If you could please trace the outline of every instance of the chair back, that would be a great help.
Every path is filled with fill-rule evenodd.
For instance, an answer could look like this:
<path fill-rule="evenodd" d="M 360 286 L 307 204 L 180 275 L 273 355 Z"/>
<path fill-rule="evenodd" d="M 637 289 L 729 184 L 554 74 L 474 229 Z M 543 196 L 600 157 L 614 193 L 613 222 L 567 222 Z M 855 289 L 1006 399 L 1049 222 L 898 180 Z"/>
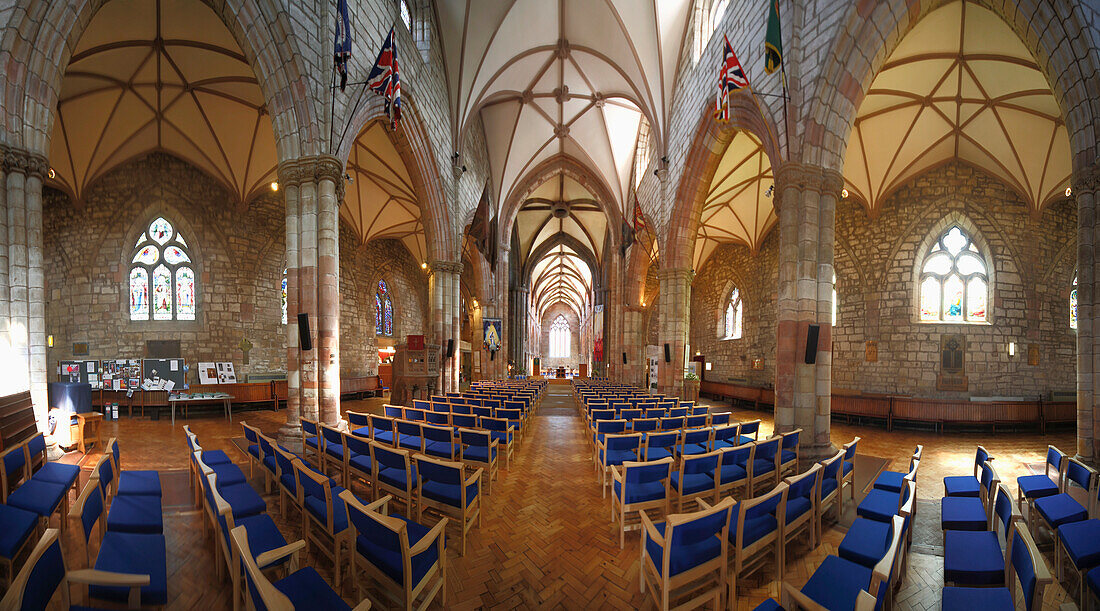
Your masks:
<path fill-rule="evenodd" d="M 258 444 L 259 430 L 256 428 L 251 426 L 246 423 L 242 422 L 242 426 L 246 440 L 247 441 L 254 444 Z"/>
<path fill-rule="evenodd" d="M 353 411 L 349 411 L 346 413 L 349 424 L 352 428 L 360 428 L 370 426 L 369 414 Z"/>
<path fill-rule="evenodd" d="M 370 450 L 370 440 L 354 435 L 346 435 L 345 438 L 346 447 L 349 453 L 349 457 L 357 455 L 364 455 L 369 456 Z"/>
<path fill-rule="evenodd" d="M 23 566 L 0 601 L 0 609 L 26 611 L 35 611 L 48 608 L 51 599 L 66 577 L 66 568 L 60 542 L 60 530 L 51 528 L 46 530 L 42 537 L 33 549 Z M 66 602 L 69 594 L 65 592 Z"/>
<path fill-rule="evenodd" d="M 240 561 L 244 568 L 245 585 L 253 607 L 257 611 L 265 611 L 270 608 L 281 609 L 293 609 L 294 605 L 291 600 L 274 586 L 256 564 L 255 558 L 249 546 L 246 526 L 242 525 L 234 527 L 230 533 L 232 544 L 232 552 Z"/>
<path fill-rule="evenodd" d="M 638 462 L 639 461 L 624 461 L 622 465 L 624 482 L 626 486 L 656 482 L 667 481 L 670 476 L 674 462 L 670 456 L 659 460 Z M 624 491 L 624 498 L 628 497 Z"/>
<path fill-rule="evenodd" d="M 1003 532 L 1001 539 L 1007 545 L 1010 534 L 1010 529 L 1021 516 L 1020 512 L 1007 488 L 1003 483 L 999 483 L 996 490 L 994 505 L 993 521 L 991 530 L 999 535 Z M 998 528 L 998 522 L 1000 525 L 1000 532 Z"/>
<path fill-rule="evenodd" d="M 747 465 L 752 456 L 754 445 L 753 443 L 748 443 L 722 450 L 722 454 L 721 463 L 723 466 L 736 465 L 747 469 Z"/>
<path fill-rule="evenodd" d="M 714 428 L 714 441 L 731 443 L 735 445 L 739 445 L 739 432 L 740 428 L 738 424 L 726 424 L 722 425 L 712 425 Z"/>
<path fill-rule="evenodd" d="M 408 583 L 411 579 L 412 572 L 410 550 L 406 522 L 398 517 L 387 516 L 372 508 L 385 508 L 392 497 L 388 495 L 366 507 L 349 491 L 345 490 L 340 494 L 347 508 L 349 522 L 357 534 L 356 547 L 361 547 L 375 552 L 379 555 L 385 555 L 401 562 L 403 569 L 400 573 Z"/>
<path fill-rule="evenodd" d="M 993 491 L 1000 480 L 991 464 L 988 462 L 982 464 L 979 481 L 981 497 L 988 510 L 992 505 L 992 498 L 991 491 Z M 916 466 L 911 468 L 911 472 L 916 471 Z M 916 465 L 919 466 L 919 460 Z"/>
<path fill-rule="evenodd" d="M 465 414 L 461 414 L 457 413 L 452 413 L 451 419 L 453 427 L 474 428 L 478 426 L 478 417 L 473 415 Z"/>
<path fill-rule="evenodd" d="M 705 427 L 703 428 L 685 429 L 683 433 L 683 444 L 694 444 L 705 445 L 710 441 L 713 429 Z"/>
<path fill-rule="evenodd" d="M 338 429 L 325 424 L 320 424 L 320 430 L 325 441 L 325 446 L 332 445 L 343 447 L 343 433 Z"/>
<path fill-rule="evenodd" d="M 27 466 L 26 451 L 22 444 L 12 446 L 3 451 L 2 455 L 3 467 L 2 473 L 3 481 L 2 491 L 4 503 L 8 495 L 14 488 L 14 484 L 26 477 Z"/>
<path fill-rule="evenodd" d="M 334 526 L 332 480 L 310 469 L 302 461 L 296 462 L 298 483 L 303 497 L 312 496 L 325 504 L 326 514 L 324 520 L 324 524 L 327 533 L 333 534 Z"/>
<path fill-rule="evenodd" d="M 107 455 L 102 455 L 94 468 L 93 473 L 97 476 L 103 497 L 105 501 L 110 499 L 110 492 L 114 481 L 115 473 L 113 466 L 113 462 L 109 460 Z"/>
<path fill-rule="evenodd" d="M 783 450 L 794 450 L 798 448 L 800 434 L 803 430 L 801 428 L 781 434 L 782 444 L 781 446 Z"/>
<path fill-rule="evenodd" d="M 684 427 L 684 416 L 678 417 L 664 417 L 660 419 L 660 429 L 666 431 L 680 429 Z"/>
<path fill-rule="evenodd" d="M 680 432 L 677 430 L 653 433 L 646 436 L 646 448 L 661 448 L 668 449 L 676 445 L 679 440 Z"/>
<path fill-rule="evenodd" d="M 423 424 L 420 428 L 422 435 L 426 441 L 451 443 L 453 439 L 452 429 L 448 427 L 441 427 L 428 424 Z"/>
<path fill-rule="evenodd" d="M 727 412 L 719 412 L 721 413 L 710 414 L 711 422 L 712 425 L 716 426 L 729 424 L 731 420 L 731 413 Z"/>
<path fill-rule="evenodd" d="M 758 533 L 748 533 L 756 536 L 756 540 L 773 532 L 777 532 L 783 520 L 779 510 L 780 506 L 785 502 L 788 489 L 788 484 L 782 482 L 766 494 L 743 501 L 740 505 L 740 515 L 737 521 L 737 543 L 739 550 L 756 541 L 744 542 L 746 526 L 761 524 L 760 519 L 770 515 L 775 521 L 775 525 L 770 532 Z"/>
<path fill-rule="evenodd" d="M 653 418 L 639 418 L 632 421 L 632 430 L 636 432 L 649 432 L 656 431 L 660 420 Z"/>
<path fill-rule="evenodd" d="M 99 530 L 101 537 L 105 529 L 105 522 L 100 520 L 104 510 L 104 498 L 97 477 L 94 473 L 82 490 L 70 512 L 70 516 L 74 516 L 79 518 L 86 547 L 87 554 L 87 546 L 96 523 L 99 522 L 100 526 Z"/>
<path fill-rule="evenodd" d="M 671 407 L 667 410 L 670 417 L 680 417 L 682 418 L 688 416 L 688 408 L 675 407 Z"/>
<path fill-rule="evenodd" d="M 484 417 L 493 417 L 493 409 L 486 407 L 479 407 L 475 406 L 473 409 L 473 413 L 479 416 Z"/>
<path fill-rule="evenodd" d="M 447 413 L 451 411 L 450 404 L 442 400 L 437 402 L 438 401 L 433 400 L 431 404 L 431 411 L 438 413 Z"/>
<path fill-rule="evenodd" d="M 624 433 L 626 425 L 626 420 L 605 420 L 597 423 L 596 431 L 597 435 L 605 435 L 611 433 Z"/>
<path fill-rule="evenodd" d="M 701 454 L 683 456 L 680 470 L 683 475 L 692 474 L 709 473 L 713 472 L 717 469 L 722 453 L 721 451 L 714 451 Z"/>
<path fill-rule="evenodd" d="M 300 424 L 304 434 L 310 436 L 318 436 L 318 425 L 317 421 L 311 420 L 304 418 L 300 418 Z"/>
<path fill-rule="evenodd" d="M 989 460 L 990 456 L 989 452 L 982 446 L 978 445 L 976 449 L 974 468 L 974 475 L 976 479 L 979 473 L 981 464 Z M 1048 459 L 1049 457 L 1049 451 L 1048 453 Z"/>
<path fill-rule="evenodd" d="M 644 414 L 645 418 L 660 418 L 665 416 L 665 410 L 662 408 L 644 408 Z"/>
<path fill-rule="evenodd" d="M 614 410 L 608 409 L 593 409 L 591 412 L 591 419 L 593 422 L 597 422 L 605 420 L 613 420 L 615 416 Z"/>
<path fill-rule="evenodd" d="M 472 415 L 472 410 L 471 406 L 463 404 L 451 404 L 451 410 L 452 414 Z"/>
<path fill-rule="evenodd" d="M 852 461 L 856 454 L 857 449 L 857 445 L 860 440 L 860 437 L 855 437 L 852 441 L 847 443 L 843 445 L 844 457 L 844 461 Z"/>
<path fill-rule="evenodd" d="M 839 450 L 834 456 L 822 462 L 822 472 L 821 477 L 822 483 L 829 480 L 837 480 L 837 490 L 840 490 L 840 481 L 842 470 L 844 454 L 843 450 Z M 827 496 L 831 493 L 824 493 L 823 489 L 823 496 Z"/>
<path fill-rule="evenodd" d="M 1006 563 L 1006 583 L 1015 593 L 1013 574 L 1019 580 L 1025 603 L 1024 608 L 1028 611 L 1036 611 L 1042 607 L 1043 591 L 1052 580 L 1051 574 L 1045 561 L 1040 554 L 1028 528 L 1015 528 L 1008 546 L 1007 557 L 1010 561 Z"/>
<path fill-rule="evenodd" d="M 757 439 L 759 433 L 759 429 L 761 421 L 759 419 L 740 423 L 740 435 L 745 436 L 751 435 L 754 439 Z"/>
<path fill-rule="evenodd" d="M 28 464 L 32 469 L 35 462 L 40 458 L 44 463 L 47 459 L 47 450 L 43 432 L 39 432 L 25 442 Z"/>
<path fill-rule="evenodd" d="M 445 426 L 450 426 L 450 414 L 446 412 L 433 411 L 426 413 L 426 422 L 436 425 Z"/>
<path fill-rule="evenodd" d="M 415 408 L 405 408 L 405 419 L 408 420 L 418 422 L 422 422 L 426 420 L 426 410 Z"/>
<path fill-rule="evenodd" d="M 415 398 L 412 403 L 413 403 L 412 407 L 416 409 L 424 410 L 428 410 L 432 407 L 430 401 L 420 400 Z"/>
<path fill-rule="evenodd" d="M 407 436 L 422 437 L 421 426 L 419 422 L 410 420 L 398 419 L 400 420 L 395 420 L 397 433 L 401 435 Z"/>
<path fill-rule="evenodd" d="M 782 437 L 778 436 L 774 436 L 766 440 L 755 442 L 755 449 L 754 460 L 763 459 L 773 461 L 778 460 L 778 458 Z"/>
<path fill-rule="evenodd" d="M 676 575 L 701 565 L 716 558 L 725 559 L 731 511 L 734 505 L 734 499 L 727 497 L 714 506 L 700 511 L 684 514 L 670 514 L 666 522 L 661 575 Z M 700 545 L 712 537 L 718 537 L 720 545 L 711 554 L 705 555 L 697 550 L 710 548 Z"/>
<path fill-rule="evenodd" d="M 636 408 L 629 408 L 627 409 L 623 409 L 621 413 L 620 418 L 626 420 L 631 421 L 642 418 L 643 410 Z"/>
<path fill-rule="evenodd" d="M 467 429 L 460 429 L 459 433 L 461 443 L 464 445 L 479 447 L 489 447 L 491 443 L 491 436 L 488 431 Z"/>
<path fill-rule="evenodd" d="M 404 415 L 404 408 L 401 406 L 397 406 L 386 404 L 384 406 L 384 416 L 391 418 L 402 418 Z"/>
<path fill-rule="evenodd" d="M 820 480 L 822 468 L 821 464 L 814 464 L 810 469 L 796 476 L 790 477 L 785 480 L 789 486 L 788 495 L 788 502 L 794 498 L 804 498 L 812 500 L 814 495 L 819 491 L 818 487 Z"/>
<path fill-rule="evenodd" d="M 279 446 L 273 447 L 278 476 L 289 475 L 295 478 L 295 490 L 297 491 L 298 487 L 297 480 L 295 473 L 296 468 L 294 462 L 298 457 Z M 349 447 L 352 440 L 358 443 L 361 440 L 357 437 L 349 435 Z"/>
<path fill-rule="evenodd" d="M 873 595 L 877 601 L 885 601 L 887 595 L 891 590 L 894 578 L 900 566 L 898 561 L 902 553 L 902 542 L 905 531 L 905 519 L 898 515 L 894 515 L 891 522 L 891 539 L 884 555 L 874 567 L 872 571 L 871 581 L 867 591 Z"/>
<path fill-rule="evenodd" d="M 408 471 L 410 468 L 410 453 L 406 450 L 398 448 L 394 448 L 377 442 L 371 442 L 370 446 L 372 451 L 372 462 L 380 468 L 394 468 Z"/>
<path fill-rule="evenodd" d="M 1095 484 L 1096 472 L 1088 466 L 1075 458 L 1069 458 L 1066 469 L 1063 485 L 1063 492 L 1069 492 L 1071 482 L 1091 494 Z"/>
<path fill-rule="evenodd" d="M 685 426 L 689 428 L 696 428 L 703 427 L 707 426 L 707 417 L 704 413 L 704 415 L 697 415 L 687 416 L 685 419 Z"/>
<path fill-rule="evenodd" d="M 1048 445 L 1046 461 L 1046 466 L 1045 473 L 1049 478 L 1051 474 L 1051 468 L 1053 467 L 1056 479 L 1060 480 L 1062 476 L 1062 470 L 1065 465 L 1066 454 L 1052 445 Z"/>

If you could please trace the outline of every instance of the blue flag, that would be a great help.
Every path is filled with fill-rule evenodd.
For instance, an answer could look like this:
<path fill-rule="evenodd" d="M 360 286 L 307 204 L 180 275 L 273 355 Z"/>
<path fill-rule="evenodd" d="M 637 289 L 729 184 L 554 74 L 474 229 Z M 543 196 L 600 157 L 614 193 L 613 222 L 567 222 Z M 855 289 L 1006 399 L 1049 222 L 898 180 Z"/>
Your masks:
<path fill-rule="evenodd" d="M 334 44 L 334 59 L 335 67 L 340 77 L 340 90 L 344 91 L 347 81 L 347 64 L 351 54 L 351 42 L 350 23 L 347 0 L 338 0 L 338 7 L 336 28 Z"/>

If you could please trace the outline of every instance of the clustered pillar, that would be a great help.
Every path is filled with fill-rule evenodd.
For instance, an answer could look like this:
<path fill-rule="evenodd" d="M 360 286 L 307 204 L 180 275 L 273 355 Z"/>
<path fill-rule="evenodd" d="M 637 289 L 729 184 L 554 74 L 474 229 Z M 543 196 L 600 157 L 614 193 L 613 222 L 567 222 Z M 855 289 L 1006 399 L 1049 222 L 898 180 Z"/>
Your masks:
<path fill-rule="evenodd" d="M 658 276 L 660 284 L 660 317 L 659 338 L 662 348 L 658 370 L 658 392 L 667 396 L 679 396 L 683 386 L 684 368 L 689 328 L 689 316 L 691 289 L 694 273 L 690 268 L 660 269 Z M 664 358 L 664 346 L 668 347 L 668 360 Z"/>
<path fill-rule="evenodd" d="M 833 448 L 830 440 L 832 289 L 835 234 L 835 208 L 843 184 L 841 175 L 835 171 L 798 164 L 785 164 L 776 174 L 777 205 L 779 217 L 779 277 L 775 399 L 776 432 L 784 432 L 801 428 L 802 455 L 813 460 L 830 454 Z M 811 323 L 819 327 L 817 347 L 812 359 L 806 359 L 808 334 Z"/>
<path fill-rule="evenodd" d="M 1095 260 L 1100 230 L 1097 214 L 1097 193 L 1100 189 L 1100 167 L 1094 165 L 1074 174 L 1072 192 L 1078 206 L 1078 215 L 1077 358 L 1077 451 L 1078 457 L 1094 465 L 1100 463 L 1100 448 L 1096 443 L 1100 421 L 1096 414 L 1100 409 L 1096 387 L 1097 373 L 1100 369 L 1100 306 L 1097 302 L 1098 290 Z"/>
<path fill-rule="evenodd" d="M 460 277 L 463 266 L 461 262 L 441 261 L 431 261 L 429 265 L 429 294 L 433 336 L 442 348 L 440 367 L 439 389 L 443 392 L 456 392 L 458 388 L 459 355 L 460 307 Z M 449 339 L 454 342 L 454 357 L 448 360 L 447 345 Z"/>
<path fill-rule="evenodd" d="M 510 293 L 510 309 L 511 319 L 507 329 L 510 340 L 510 357 L 516 367 L 516 371 L 523 371 L 526 366 L 526 323 L 528 311 L 529 288 L 525 286 L 512 286 Z"/>
<path fill-rule="evenodd" d="M 39 431 L 47 427 L 48 406 L 46 376 L 45 294 L 44 285 L 42 217 L 42 187 L 48 164 L 45 158 L 28 152 L 4 147 L 0 151 L 0 372 L 0 396 L 30 390 Z"/>
<path fill-rule="evenodd" d="M 287 300 L 288 319 L 287 338 L 288 406 L 286 424 L 280 431 L 280 439 L 291 442 L 300 436 L 300 417 L 334 425 L 340 420 L 339 315 L 339 244 L 338 239 L 339 207 L 343 192 L 343 165 L 333 156 L 313 156 L 280 163 L 279 177 L 286 204 Z M 299 342 L 299 328 L 297 316 L 300 312 L 308 315 L 312 349 L 304 351 Z"/>

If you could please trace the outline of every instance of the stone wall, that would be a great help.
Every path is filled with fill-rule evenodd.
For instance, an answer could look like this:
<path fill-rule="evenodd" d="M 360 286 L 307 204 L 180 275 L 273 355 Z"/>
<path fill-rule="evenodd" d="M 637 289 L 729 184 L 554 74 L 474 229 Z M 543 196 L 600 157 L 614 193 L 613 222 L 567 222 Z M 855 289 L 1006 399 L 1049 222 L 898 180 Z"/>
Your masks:
<path fill-rule="evenodd" d="M 549 307 L 542 318 L 539 347 L 542 356 L 541 367 L 545 369 L 550 369 L 562 366 L 569 368 L 576 368 L 579 362 L 587 362 L 580 336 L 580 321 L 575 311 L 560 302 Z M 559 315 L 564 315 L 569 325 L 571 341 L 570 348 L 570 356 L 566 358 L 550 358 L 550 328 L 553 322 Z"/>
<path fill-rule="evenodd" d="M 921 175 L 890 196 L 876 219 L 869 218 L 860 202 L 848 200 L 840 202 L 836 213 L 838 321 L 833 333 L 833 389 L 906 394 L 923 397 L 1028 396 L 1075 389 L 1075 334 L 1068 326 L 1068 298 L 1076 261 L 1076 206 L 1068 200 L 1052 202 L 1034 219 L 1022 199 L 997 179 L 965 164 L 952 163 Z M 714 363 L 708 380 L 747 379 L 750 383 L 771 384 L 774 379 L 777 232 L 771 232 L 755 256 L 742 246 L 725 245 L 717 249 L 697 276 L 693 286 L 691 339 L 693 350 L 699 350 Z M 913 273 L 919 246 L 947 218 L 972 226 L 988 248 L 994 264 L 994 293 L 990 324 L 931 324 L 917 322 Z M 967 337 L 966 366 L 968 392 L 938 391 L 936 385 L 940 336 L 959 332 Z M 745 301 L 744 340 L 719 340 L 719 306 L 723 309 L 733 282 L 741 288 Z M 866 341 L 877 341 L 877 362 L 866 362 Z M 751 371 L 751 353 L 765 357 L 764 371 Z M 1039 365 L 1028 365 L 1028 345 L 1038 345 Z M 1015 357 L 1008 356 L 1008 343 L 1016 343 Z"/>

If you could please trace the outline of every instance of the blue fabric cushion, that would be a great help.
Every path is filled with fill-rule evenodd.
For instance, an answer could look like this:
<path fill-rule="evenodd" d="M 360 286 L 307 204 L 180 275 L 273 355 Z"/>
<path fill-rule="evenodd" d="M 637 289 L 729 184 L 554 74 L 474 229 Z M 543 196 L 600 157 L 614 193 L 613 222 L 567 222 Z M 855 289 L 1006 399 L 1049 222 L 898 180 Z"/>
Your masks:
<path fill-rule="evenodd" d="M 717 450 L 726 448 L 735 447 L 735 444 L 731 441 L 719 439 L 715 439 L 712 443 L 714 450 Z"/>
<path fill-rule="evenodd" d="M 972 476 L 952 476 L 944 478 L 945 496 L 952 497 L 979 497 L 980 493 L 980 485 L 978 480 Z"/>
<path fill-rule="evenodd" d="M 854 467 L 853 461 L 843 461 L 843 465 L 842 469 L 843 471 L 843 475 L 847 476 L 853 469 Z"/>
<path fill-rule="evenodd" d="M 327 443 L 326 446 L 326 454 L 331 457 L 337 459 L 341 461 L 343 460 L 344 449 L 343 445 L 337 445 L 333 443 Z"/>
<path fill-rule="evenodd" d="M 354 429 L 352 432 L 353 435 L 360 437 L 369 438 L 371 430 L 369 426 L 364 426 Z"/>
<path fill-rule="evenodd" d="M 242 484 L 246 482 L 247 478 L 241 469 L 234 464 L 230 463 L 229 464 L 209 465 L 216 477 L 215 481 L 219 490 L 224 486 L 229 486 Z"/>
<path fill-rule="evenodd" d="M 1094 596 L 1100 597 L 1100 568 L 1094 568 L 1088 572 L 1086 579 L 1088 585 Z"/>
<path fill-rule="evenodd" d="M 339 533 L 345 530 L 348 526 L 348 517 L 345 502 L 338 496 L 345 489 L 336 485 L 331 488 L 332 500 L 333 528 L 332 534 Z M 304 507 L 324 526 L 327 522 L 327 509 L 324 499 L 311 495 L 304 496 Z"/>
<path fill-rule="evenodd" d="M 317 449 L 318 447 L 318 437 L 314 436 L 305 438 L 305 445 L 310 448 Z"/>
<path fill-rule="evenodd" d="M 1035 475 L 1021 476 L 1017 478 L 1018 486 L 1023 496 L 1030 499 L 1039 498 L 1058 494 L 1058 488 L 1057 484 L 1044 474 Z"/>
<path fill-rule="evenodd" d="M 683 490 L 680 489 L 680 483 L 681 473 L 676 472 L 672 474 L 670 479 L 671 487 L 675 490 L 680 490 L 682 494 L 692 494 L 707 490 L 713 490 L 715 486 L 714 480 L 705 473 L 688 474 L 683 476 Z"/>
<path fill-rule="evenodd" d="M 1086 509 L 1082 506 L 1067 493 L 1063 493 L 1037 499 L 1034 502 L 1035 507 L 1051 527 L 1057 528 L 1064 524 L 1086 520 L 1088 517 Z"/>
<path fill-rule="evenodd" d="M 859 504 L 857 508 L 857 516 L 881 522 L 891 522 L 893 516 L 897 514 L 899 503 L 899 494 L 881 490 L 871 490 Z"/>
<path fill-rule="evenodd" d="M 772 460 L 764 459 L 755 459 L 753 462 L 753 476 L 758 477 L 767 473 L 774 471 L 775 465 Z"/>
<path fill-rule="evenodd" d="M 261 464 L 263 468 L 272 474 L 275 474 L 277 471 L 277 467 L 276 460 L 275 456 L 269 456 L 265 457 Z M 243 470 L 242 473 L 243 476 Z"/>
<path fill-rule="evenodd" d="M 1100 564 L 1100 520 L 1094 519 L 1065 524 L 1058 529 L 1058 536 L 1061 540 L 1064 548 L 1075 566 L 1080 570 L 1090 569 Z"/>
<path fill-rule="evenodd" d="M 781 450 L 780 458 L 782 463 L 787 463 L 796 459 L 797 455 L 793 450 Z"/>
<path fill-rule="evenodd" d="M 392 445 L 394 441 L 394 437 L 393 432 L 388 430 L 382 429 L 375 429 L 373 439 L 380 442 L 388 445 Z"/>
<path fill-rule="evenodd" d="M 739 444 L 742 445 L 753 442 L 756 440 L 754 438 L 749 436 L 741 435 L 739 438 Z"/>
<path fill-rule="evenodd" d="M 694 544 L 686 545 L 681 545 L 671 552 L 669 566 L 670 576 L 674 576 L 717 557 L 721 552 L 721 541 L 716 537 L 710 536 Z M 663 547 L 653 540 L 647 537 L 646 542 L 646 551 L 656 567 L 658 574 L 663 574 Z M 664 536 L 666 523 L 662 522 L 653 525 Z"/>
<path fill-rule="evenodd" d="M 47 461 L 32 475 L 33 479 L 50 483 L 62 484 L 67 487 L 72 485 L 77 478 L 80 470 L 79 466 Z"/>
<path fill-rule="evenodd" d="M 296 481 L 293 473 L 285 473 L 280 476 L 280 481 L 283 487 L 284 487 L 289 491 L 296 494 L 297 490 L 296 485 Z"/>
<path fill-rule="evenodd" d="M 8 495 L 7 504 L 22 509 L 33 512 L 42 517 L 47 517 L 51 515 L 54 509 L 58 507 L 62 499 L 67 493 L 68 489 L 65 485 L 32 480 L 25 482 Z"/>
<path fill-rule="evenodd" d="M 506 431 L 492 431 L 491 434 L 491 438 L 497 440 L 502 444 L 506 444 L 511 440 L 513 436 Z"/>
<path fill-rule="evenodd" d="M 629 450 L 605 450 L 604 463 L 606 465 L 620 465 L 625 461 L 635 461 L 637 458 L 634 452 Z"/>
<path fill-rule="evenodd" d="M 426 441 L 425 448 L 426 453 L 431 455 L 449 458 L 451 457 L 451 450 L 453 446 L 450 442 L 440 441 Z"/>
<path fill-rule="evenodd" d="M 455 484 L 447 484 L 436 481 L 425 481 L 421 487 L 421 492 L 424 497 L 444 503 L 456 507 L 460 507 L 460 487 Z M 478 490 L 477 482 L 467 486 L 466 493 L 466 503 L 467 507 L 476 499 Z"/>
<path fill-rule="evenodd" d="M 953 610 L 964 611 L 973 611 L 977 609 L 986 610 L 1011 610 L 1015 609 L 1013 597 L 1007 588 L 982 588 L 960 587 L 945 587 L 943 591 L 942 606 L 943 611 Z"/>
<path fill-rule="evenodd" d="M 419 451 L 421 447 L 421 437 L 413 435 L 399 435 L 399 447 L 412 450 Z"/>
<path fill-rule="evenodd" d="M 166 548 L 163 535 L 109 532 L 103 537 L 94 567 L 98 570 L 122 573 L 150 575 L 150 583 L 140 588 L 142 605 L 164 605 L 167 601 Z M 89 594 L 91 598 L 126 603 L 130 588 L 94 586 L 89 586 Z"/>
<path fill-rule="evenodd" d="M 254 515 L 266 511 L 266 504 L 262 497 L 247 483 L 218 487 L 218 492 L 231 507 L 235 521 L 247 516 Z"/>
<path fill-rule="evenodd" d="M 249 454 L 259 460 L 261 457 L 259 446 L 258 444 L 249 444 L 246 449 L 248 454 Z"/>
<path fill-rule="evenodd" d="M 943 530 L 984 531 L 988 525 L 984 507 L 980 499 L 969 497 L 944 497 L 941 501 L 941 526 Z"/>
<path fill-rule="evenodd" d="M 901 491 L 906 473 L 887 471 L 881 473 L 875 480 L 873 488 L 890 492 L 898 493 Z"/>
<path fill-rule="evenodd" d="M 372 466 L 371 459 L 369 454 L 355 454 L 349 458 L 349 467 L 351 468 L 368 474 L 372 472 Z"/>
<path fill-rule="evenodd" d="M 959 585 L 974 586 L 1003 585 L 1005 568 L 1004 563 L 1004 554 L 1001 550 L 997 534 L 991 531 L 972 532 L 964 531 L 946 531 L 944 535 L 944 580 Z"/>
<path fill-rule="evenodd" d="M 785 609 L 777 602 L 773 599 L 769 598 L 755 607 L 753 611 L 785 611 Z"/>
<path fill-rule="evenodd" d="M 680 455 L 687 455 L 689 456 L 707 453 L 707 449 L 703 445 L 690 443 L 688 444 L 681 444 L 677 446 L 677 450 Z"/>
<path fill-rule="evenodd" d="M 868 568 L 873 568 L 881 559 L 884 555 L 890 542 L 892 528 L 890 523 L 882 522 L 860 518 L 856 518 L 846 534 L 838 549 L 839 556 Z"/>
<path fill-rule="evenodd" d="M 406 487 L 406 470 L 402 468 L 390 467 L 392 468 L 380 467 L 378 473 L 379 482 L 402 489 L 415 489 L 418 475 L 414 472 L 410 472 L 409 476 L 411 480 Z"/>
<path fill-rule="evenodd" d="M 121 471 L 118 483 L 117 494 L 121 496 L 127 495 L 150 496 L 161 496 L 162 492 L 161 482 L 157 471 L 147 470 L 140 471 Z"/>
<path fill-rule="evenodd" d="M 786 506 L 786 519 L 785 523 L 789 523 L 801 516 L 806 512 L 811 509 L 812 504 L 809 498 L 805 497 L 796 497 L 792 498 L 788 498 Z"/>
<path fill-rule="evenodd" d="M 363 536 L 358 536 L 356 543 L 357 551 L 366 559 L 373 564 L 398 583 L 404 583 L 404 573 L 402 556 L 400 550 L 384 548 L 375 544 Z M 417 584 L 436 563 L 438 556 L 438 546 L 433 544 L 420 554 L 412 557 L 411 561 L 412 583 Z M 406 530 L 410 547 L 415 546 L 431 529 L 397 514 L 392 514 L 391 517 L 398 517 L 406 522 Z"/>
<path fill-rule="evenodd" d="M 628 488 L 628 493 L 623 503 L 628 504 L 656 500 L 665 497 L 665 486 L 659 481 L 652 482 L 643 482 L 631 483 Z M 622 483 L 614 480 L 613 485 L 616 498 L 622 499 Z"/>
<path fill-rule="evenodd" d="M 37 513 L 6 505 L 0 505 L 0 557 L 6 558 L 10 560 L 36 528 L 39 518 Z"/>
<path fill-rule="evenodd" d="M 230 464 L 233 462 L 223 450 L 209 450 L 202 452 L 201 457 L 202 461 L 208 466 Z"/>
<path fill-rule="evenodd" d="M 488 462 L 488 448 L 485 446 L 467 446 L 463 452 L 463 458 L 472 460 L 477 462 L 486 463 Z M 497 447 L 492 447 L 492 456 L 494 460 L 497 455 Z"/>
<path fill-rule="evenodd" d="M 307 566 L 274 583 L 274 587 L 289 599 L 295 609 L 317 609 L 350 610 L 350 606 L 339 596 L 317 572 L 314 568 Z"/>
<path fill-rule="evenodd" d="M 821 486 L 821 495 L 823 499 L 836 490 L 838 486 L 838 481 L 834 478 L 830 478 L 822 481 Z"/>
<path fill-rule="evenodd" d="M 801 592 L 827 609 L 854 609 L 859 593 L 870 586 L 871 576 L 871 569 L 837 556 L 829 555 L 822 563 L 802 589 Z"/>
<path fill-rule="evenodd" d="M 149 534 L 159 534 L 163 532 L 161 498 L 154 496 L 116 496 L 111 504 L 107 520 L 107 531 L 114 532 Z"/>
<path fill-rule="evenodd" d="M 777 522 L 774 516 L 770 514 L 766 514 L 748 519 L 744 522 L 742 546 L 747 547 L 761 539 L 763 537 L 773 532 L 777 529 Z M 729 530 L 729 539 L 732 544 L 736 546 L 736 534 L 737 530 L 731 522 L 731 527 Z"/>
<path fill-rule="evenodd" d="M 247 517 L 234 524 L 238 526 L 245 526 L 250 550 L 254 558 L 264 553 L 278 548 L 288 544 L 270 516 L 265 513 L 255 515 Z M 289 561 L 290 556 L 286 556 L 276 562 L 261 568 L 280 565 Z"/>
<path fill-rule="evenodd" d="M 719 470 L 722 484 L 727 484 L 741 480 L 747 477 L 747 472 L 743 466 L 735 464 L 729 464 L 725 465 L 722 465 Z M 713 478 L 715 473 L 710 471 L 709 475 Z"/>
<path fill-rule="evenodd" d="M 651 461 L 658 460 L 672 456 L 672 453 L 667 448 L 651 447 L 646 450 L 646 460 Z"/>

